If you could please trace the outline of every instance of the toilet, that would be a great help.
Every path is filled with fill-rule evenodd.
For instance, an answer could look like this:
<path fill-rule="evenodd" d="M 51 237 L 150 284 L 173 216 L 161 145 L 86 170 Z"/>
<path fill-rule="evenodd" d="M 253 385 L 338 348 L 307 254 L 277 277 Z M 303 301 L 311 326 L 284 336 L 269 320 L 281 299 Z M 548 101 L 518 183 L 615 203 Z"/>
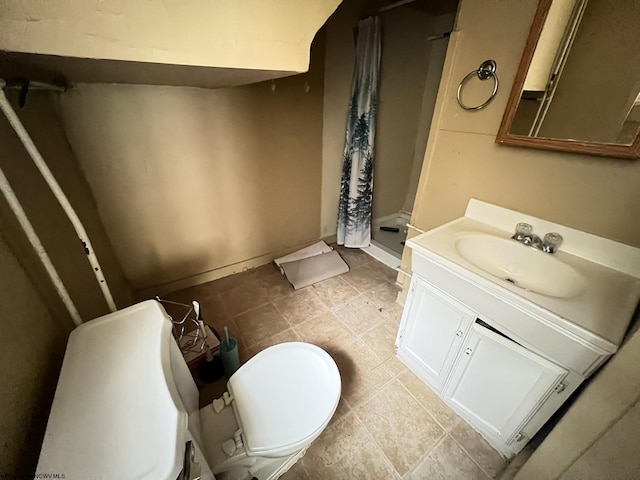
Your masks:
<path fill-rule="evenodd" d="M 337 408 L 341 389 L 340 375 L 333 359 L 320 347 L 302 342 L 283 343 L 263 350 L 238 369 L 227 382 L 227 392 L 211 404 L 199 409 L 199 393 L 173 336 L 171 321 L 161 305 L 152 299 L 85 323 L 74 330 L 70 335 L 37 467 L 36 474 L 63 475 L 67 479 L 103 478 L 108 479 L 227 480 L 276 479 L 292 466 L 326 427 Z"/>

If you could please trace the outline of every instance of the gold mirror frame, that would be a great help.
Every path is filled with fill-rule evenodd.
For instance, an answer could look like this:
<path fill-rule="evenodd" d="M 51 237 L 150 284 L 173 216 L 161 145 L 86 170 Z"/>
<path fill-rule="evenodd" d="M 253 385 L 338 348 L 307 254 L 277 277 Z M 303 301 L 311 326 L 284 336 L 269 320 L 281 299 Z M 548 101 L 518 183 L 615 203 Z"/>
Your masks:
<path fill-rule="evenodd" d="M 523 136 L 509 133 L 520 99 L 527 73 L 552 2 L 552 0 L 540 0 L 529 34 L 500 127 L 496 140 L 498 144 L 525 147 L 595 155 L 628 159 L 640 159 L 640 133 L 636 135 L 634 142 L 630 145 L 622 145 L 583 141 Z"/>

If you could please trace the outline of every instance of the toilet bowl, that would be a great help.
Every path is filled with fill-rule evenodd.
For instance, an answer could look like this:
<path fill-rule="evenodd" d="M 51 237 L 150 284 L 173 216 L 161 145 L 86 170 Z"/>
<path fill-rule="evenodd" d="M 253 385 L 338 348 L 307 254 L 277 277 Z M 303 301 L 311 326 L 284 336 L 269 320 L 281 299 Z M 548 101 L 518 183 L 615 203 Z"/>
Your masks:
<path fill-rule="evenodd" d="M 181 479 L 193 478 L 229 480 L 278 478 L 292 466 L 326 427 L 336 410 L 340 395 L 340 376 L 334 360 L 320 347 L 302 342 L 283 343 L 262 351 L 237 370 L 227 383 L 227 392 L 211 404 L 198 409 L 198 391 L 171 332 L 171 323 L 160 303 L 147 301 L 83 324 L 71 332 L 36 472 L 40 474 L 64 473 L 66 479 L 81 478 Z"/>
<path fill-rule="evenodd" d="M 306 449 L 322 432 L 334 414 L 340 395 L 340 377 L 335 362 L 325 351 L 315 345 L 299 342 L 291 342 L 276 345 L 263 350 L 236 371 L 227 384 L 228 390 L 219 402 L 222 409 L 232 407 L 226 414 L 230 418 L 222 420 L 226 412 L 214 409 L 216 402 L 201 409 L 199 413 L 203 438 L 204 454 L 217 479 L 245 479 L 244 470 L 249 470 L 253 478 L 275 478 L 284 472 L 303 455 Z M 225 441 L 229 447 L 226 453 L 223 447 Z"/>

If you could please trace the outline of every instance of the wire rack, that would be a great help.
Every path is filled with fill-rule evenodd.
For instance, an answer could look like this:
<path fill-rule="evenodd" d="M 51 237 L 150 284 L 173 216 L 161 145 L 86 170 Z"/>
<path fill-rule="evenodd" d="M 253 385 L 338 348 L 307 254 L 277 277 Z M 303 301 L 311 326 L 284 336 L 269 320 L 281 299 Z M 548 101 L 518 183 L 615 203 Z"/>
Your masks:
<path fill-rule="evenodd" d="M 219 339 L 217 334 L 206 325 L 204 327 L 204 331 L 197 319 L 192 305 L 168 300 L 156 296 L 156 300 L 163 305 L 177 307 L 181 318 L 177 319 L 169 313 L 167 313 L 173 325 L 173 334 L 184 357 L 188 364 L 201 358 L 206 354 L 207 337 L 209 340 L 209 345 L 213 353 L 217 352 L 219 345 Z M 190 326 L 194 327 L 191 329 L 187 328 Z"/>

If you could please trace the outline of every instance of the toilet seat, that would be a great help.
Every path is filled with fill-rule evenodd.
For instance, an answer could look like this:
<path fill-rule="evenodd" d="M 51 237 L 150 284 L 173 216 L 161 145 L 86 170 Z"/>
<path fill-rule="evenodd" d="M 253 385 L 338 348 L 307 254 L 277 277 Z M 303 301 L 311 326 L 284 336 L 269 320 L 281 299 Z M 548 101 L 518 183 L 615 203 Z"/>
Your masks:
<path fill-rule="evenodd" d="M 234 399 L 232 403 L 243 435 L 246 451 L 249 456 L 278 457 L 289 455 L 305 447 L 318 437 L 328 423 L 337 407 L 341 389 L 340 375 L 333 359 L 323 350 L 315 345 L 299 342 L 289 342 L 270 347 L 258 354 L 237 370 L 228 383 L 228 388 Z"/>

